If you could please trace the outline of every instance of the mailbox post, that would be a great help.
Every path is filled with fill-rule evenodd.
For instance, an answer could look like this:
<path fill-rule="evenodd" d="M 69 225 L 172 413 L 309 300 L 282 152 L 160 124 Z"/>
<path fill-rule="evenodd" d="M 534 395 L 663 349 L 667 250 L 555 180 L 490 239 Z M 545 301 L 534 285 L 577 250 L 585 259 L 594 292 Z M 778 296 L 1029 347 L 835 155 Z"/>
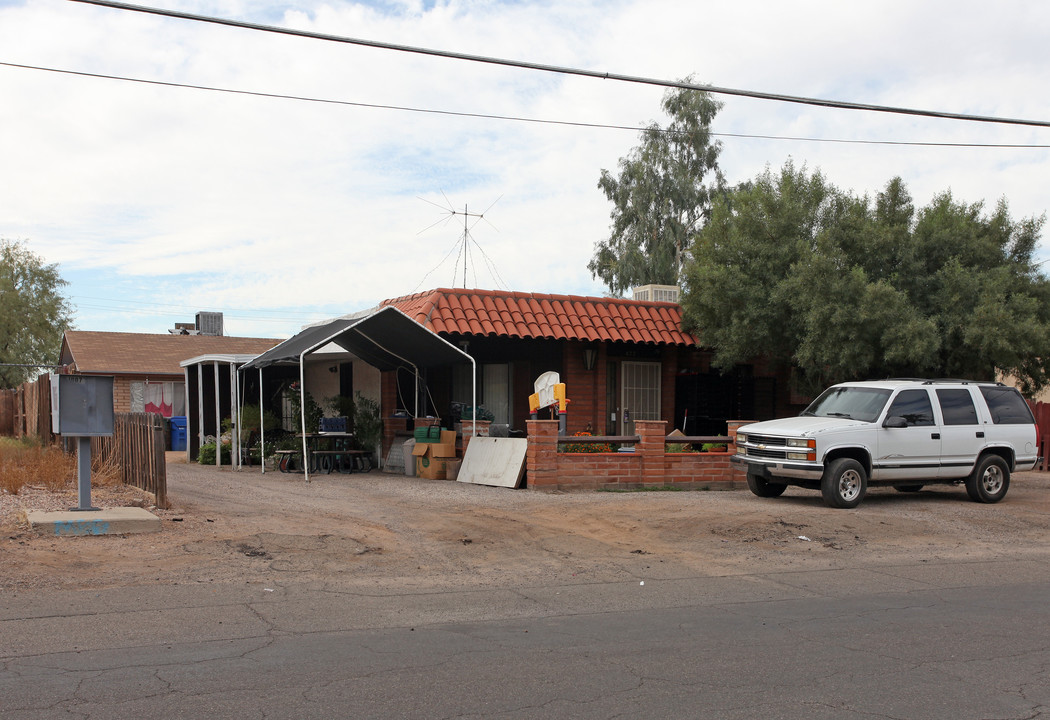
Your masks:
<path fill-rule="evenodd" d="M 114 430 L 113 393 L 113 376 L 57 375 L 51 374 L 52 430 L 57 434 L 78 438 L 78 506 L 70 510 L 87 511 L 100 509 L 91 506 L 91 437 L 113 436 Z"/>

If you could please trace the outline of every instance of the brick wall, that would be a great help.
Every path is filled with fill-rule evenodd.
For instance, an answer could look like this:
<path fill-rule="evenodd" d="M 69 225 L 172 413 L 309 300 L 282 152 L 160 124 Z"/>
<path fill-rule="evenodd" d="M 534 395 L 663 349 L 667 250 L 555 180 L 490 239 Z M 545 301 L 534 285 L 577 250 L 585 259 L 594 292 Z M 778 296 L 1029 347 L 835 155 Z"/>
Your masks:
<path fill-rule="evenodd" d="M 570 401 L 568 407 L 567 432 L 570 436 L 575 433 L 588 431 L 595 435 L 603 434 L 605 427 L 604 419 L 606 411 L 606 378 L 607 368 L 604 343 L 597 344 L 569 341 L 564 345 L 563 364 L 564 372 L 561 379 L 566 385 L 567 394 Z M 598 353 L 594 369 L 586 370 L 584 362 L 584 350 L 591 347 L 597 349 Z"/>
<path fill-rule="evenodd" d="M 558 453 L 558 423 L 554 420 L 528 420 L 528 430 L 527 469 L 527 488 L 538 490 L 587 490 L 674 486 L 696 489 L 707 487 L 722 489 L 733 488 L 743 481 L 743 476 L 731 467 L 730 459 L 736 450 L 732 443 L 724 453 L 665 453 L 667 423 L 663 421 L 636 421 L 639 438 L 633 453 Z M 735 438 L 736 428 L 743 423 L 731 422 L 729 436 Z"/>

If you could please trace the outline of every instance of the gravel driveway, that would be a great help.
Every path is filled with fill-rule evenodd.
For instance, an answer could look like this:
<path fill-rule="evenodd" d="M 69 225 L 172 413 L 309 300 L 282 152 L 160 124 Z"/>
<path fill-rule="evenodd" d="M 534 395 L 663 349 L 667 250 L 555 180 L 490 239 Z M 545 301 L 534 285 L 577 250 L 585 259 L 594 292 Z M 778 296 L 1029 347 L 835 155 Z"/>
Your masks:
<path fill-rule="evenodd" d="M 936 486 L 913 495 L 875 488 L 856 511 L 824 508 L 819 493 L 792 488 L 780 499 L 758 499 L 745 490 L 551 494 L 418 479 L 380 473 L 318 476 L 308 485 L 302 476 L 171 463 L 167 466 L 171 510 L 155 510 L 163 519 L 163 532 L 143 535 L 60 538 L 31 535 L 12 513 L 0 514 L 0 589 L 99 587 L 166 584 L 247 582 L 280 585 L 337 581 L 345 585 L 433 589 L 527 585 L 537 582 L 588 583 L 630 579 L 734 575 L 786 568 L 813 569 L 914 563 L 916 559 L 981 560 L 1046 556 L 1050 525 L 1050 473 L 1015 474 L 1007 499 L 996 505 L 973 504 L 962 487 Z"/>

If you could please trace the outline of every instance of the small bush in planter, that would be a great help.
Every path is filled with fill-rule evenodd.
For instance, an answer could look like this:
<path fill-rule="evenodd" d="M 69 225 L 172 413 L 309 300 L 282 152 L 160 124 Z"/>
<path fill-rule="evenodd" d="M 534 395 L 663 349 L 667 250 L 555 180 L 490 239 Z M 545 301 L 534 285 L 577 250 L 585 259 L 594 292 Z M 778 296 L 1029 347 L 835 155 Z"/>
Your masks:
<path fill-rule="evenodd" d="M 605 453 L 612 452 L 612 446 L 607 443 L 567 443 L 562 446 L 562 452 L 575 453 Z M 583 431 L 574 433 L 574 437 L 592 436 L 591 433 Z"/>

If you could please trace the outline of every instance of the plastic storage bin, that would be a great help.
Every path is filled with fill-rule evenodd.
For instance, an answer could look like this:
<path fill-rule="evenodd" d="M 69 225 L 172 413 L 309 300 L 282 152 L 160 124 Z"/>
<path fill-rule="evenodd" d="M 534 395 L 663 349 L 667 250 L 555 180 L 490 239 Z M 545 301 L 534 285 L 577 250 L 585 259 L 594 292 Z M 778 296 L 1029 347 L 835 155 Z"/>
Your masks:
<path fill-rule="evenodd" d="M 187 420 L 186 416 L 174 416 L 170 418 L 171 428 L 171 447 L 172 451 L 185 451 L 187 446 Z"/>

